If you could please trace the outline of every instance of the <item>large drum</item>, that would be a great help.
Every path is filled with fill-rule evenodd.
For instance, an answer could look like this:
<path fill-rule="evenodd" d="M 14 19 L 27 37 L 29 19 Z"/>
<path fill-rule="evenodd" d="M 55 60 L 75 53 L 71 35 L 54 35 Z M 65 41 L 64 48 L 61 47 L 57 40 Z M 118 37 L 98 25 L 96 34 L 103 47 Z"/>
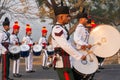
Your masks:
<path fill-rule="evenodd" d="M 34 45 L 33 48 L 33 55 L 35 56 L 39 56 L 41 54 L 42 46 L 38 45 Z"/>
<path fill-rule="evenodd" d="M 86 51 L 80 51 L 80 53 L 85 55 L 86 54 L 88 55 L 86 56 L 86 60 L 77 60 L 73 58 L 72 57 L 72 62 L 73 66 L 79 73 L 84 74 L 91 74 L 95 72 L 96 72 L 96 71 L 98 68 L 98 61 L 95 55 L 93 54 L 87 54 L 88 52 Z"/>
<path fill-rule="evenodd" d="M 20 46 L 21 52 L 20 51 L 21 57 L 28 57 L 29 55 L 30 49 L 29 45 L 26 45 L 24 44 Z"/>
<path fill-rule="evenodd" d="M 53 55 L 54 53 L 54 49 L 52 45 L 48 45 L 50 46 L 47 46 L 47 54 L 49 55 Z"/>
<path fill-rule="evenodd" d="M 120 34 L 118 30 L 117 32 L 117 28 L 116 30 L 113 26 L 107 25 L 98 25 L 96 28 L 91 31 L 89 39 L 89 44 L 95 45 L 90 49 L 94 52 L 95 56 L 96 55 L 100 57 L 106 58 L 104 57 L 110 57 L 117 53 L 117 52 L 120 48 Z M 99 45 L 96 44 L 100 43 L 99 44 Z"/>
<path fill-rule="evenodd" d="M 16 60 L 20 58 L 20 47 L 15 45 L 16 46 L 13 46 L 9 47 L 10 57 L 12 60 Z"/>

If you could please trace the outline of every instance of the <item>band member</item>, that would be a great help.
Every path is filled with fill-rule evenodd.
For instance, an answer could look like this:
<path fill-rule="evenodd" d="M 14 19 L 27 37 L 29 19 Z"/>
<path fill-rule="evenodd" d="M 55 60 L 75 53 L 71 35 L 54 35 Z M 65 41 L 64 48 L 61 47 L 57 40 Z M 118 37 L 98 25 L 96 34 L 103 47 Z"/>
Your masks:
<path fill-rule="evenodd" d="M 19 27 L 17 20 L 14 24 L 13 29 L 13 31 L 11 35 L 10 36 L 10 42 L 11 46 L 14 45 L 18 45 L 19 47 L 20 44 L 18 36 L 17 36 L 19 32 L 20 26 Z M 19 74 L 19 65 L 20 67 L 19 63 L 20 65 L 20 59 L 16 59 L 18 60 L 14 60 L 13 63 L 13 76 L 15 77 L 19 77 L 17 78 L 21 77 L 21 74 Z"/>
<path fill-rule="evenodd" d="M 78 17 L 79 23 L 80 24 L 78 24 L 74 33 L 74 41 L 76 45 L 76 49 L 80 50 L 81 49 L 86 50 L 86 48 L 90 48 L 92 46 L 88 44 L 88 40 L 89 36 L 88 29 L 85 28 L 87 27 L 85 27 L 87 23 L 88 20 L 87 15 L 86 13 L 81 13 L 83 14 L 78 14 L 77 19 Z M 79 79 L 83 77 L 79 77 L 81 76 L 77 73 L 79 72 L 75 72 L 77 71 L 73 68 L 74 74 L 75 77 L 76 75 L 75 80 L 81 80 Z"/>
<path fill-rule="evenodd" d="M 60 79 L 61 80 L 75 80 L 71 69 L 71 65 L 70 63 L 69 56 L 71 56 L 75 58 L 77 60 L 84 59 L 87 57 L 81 54 L 79 54 L 79 52 L 71 46 L 72 45 L 68 42 L 69 38 L 69 34 L 66 28 L 65 29 L 65 24 L 67 24 L 70 20 L 69 12 L 69 8 L 66 6 L 61 6 L 57 7 L 57 5 L 55 9 L 54 7 L 54 10 L 57 22 L 56 23 L 53 27 L 52 32 L 52 44 L 55 50 L 56 58 L 55 56 L 54 63 L 55 69 L 57 72 Z"/>
<path fill-rule="evenodd" d="M 44 50 L 43 53 L 43 58 L 42 65 L 43 69 L 46 69 L 47 67 L 48 56 L 46 46 L 47 48 L 48 43 L 46 38 L 47 34 L 47 30 L 46 27 L 42 27 L 41 33 L 42 31 L 42 37 L 40 37 L 38 44 L 41 45 L 43 50 Z"/>
<path fill-rule="evenodd" d="M 10 61 L 10 57 L 8 52 L 9 42 L 10 44 L 10 40 L 9 36 L 10 38 L 10 33 L 8 32 L 10 28 L 9 26 L 10 24 L 9 20 L 6 16 L 4 23 L 3 21 L 3 26 L 4 30 L 0 32 L 0 48 L 2 51 L 2 80 L 14 80 L 10 78 L 9 79 L 9 75 Z"/>
<path fill-rule="evenodd" d="M 22 43 L 23 41 L 23 44 L 29 45 L 31 49 L 30 50 L 29 56 L 26 58 L 25 59 L 26 68 L 26 72 L 31 73 L 31 72 L 35 72 L 33 69 L 33 54 L 32 53 L 33 41 L 31 37 L 32 31 L 32 29 L 28 23 L 26 26 L 26 35 L 27 36 L 23 37 Z"/>
<path fill-rule="evenodd" d="M 88 28 L 89 33 L 91 33 L 89 32 L 97 26 L 97 25 L 94 20 L 90 19 L 88 19 L 86 27 Z M 96 56 L 98 60 L 99 64 L 99 69 L 104 69 L 102 66 L 104 62 L 104 59 L 106 59 L 101 57 L 97 56 Z M 99 70 L 98 71 L 99 73 Z"/>

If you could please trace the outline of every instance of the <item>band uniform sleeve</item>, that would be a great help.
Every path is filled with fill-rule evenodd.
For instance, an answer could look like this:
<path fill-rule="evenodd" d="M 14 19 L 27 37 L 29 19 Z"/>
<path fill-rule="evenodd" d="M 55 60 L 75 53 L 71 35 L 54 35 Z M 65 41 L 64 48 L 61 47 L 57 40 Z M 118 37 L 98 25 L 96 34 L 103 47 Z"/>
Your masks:
<path fill-rule="evenodd" d="M 83 28 L 78 26 L 77 26 L 75 31 L 74 34 L 74 42 L 79 45 L 87 45 L 87 43 L 82 40 Z"/>
<path fill-rule="evenodd" d="M 4 33 L 0 32 L 0 49 L 1 53 L 0 54 L 4 54 L 5 50 L 6 51 L 8 50 L 3 46 L 2 46 L 3 34 Z"/>
<path fill-rule="evenodd" d="M 80 60 L 82 56 L 82 54 L 81 54 L 76 50 L 72 47 L 70 43 L 67 42 L 69 41 L 67 41 L 65 36 L 64 33 L 62 33 L 60 32 L 64 30 L 60 28 L 59 29 L 55 28 L 53 28 L 52 35 L 55 40 L 57 43 L 57 45 L 58 43 L 60 47 L 64 50 L 71 56 L 75 58 L 76 60 Z M 56 33 L 58 34 L 60 35 L 56 35 Z"/>

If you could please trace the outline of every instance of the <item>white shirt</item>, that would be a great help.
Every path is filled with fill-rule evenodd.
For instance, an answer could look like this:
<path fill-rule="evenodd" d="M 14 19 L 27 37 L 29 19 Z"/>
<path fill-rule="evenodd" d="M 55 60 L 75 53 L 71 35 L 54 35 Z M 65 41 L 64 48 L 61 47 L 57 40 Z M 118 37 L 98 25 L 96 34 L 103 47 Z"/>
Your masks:
<path fill-rule="evenodd" d="M 78 26 L 77 26 L 75 31 L 74 34 L 74 42 L 78 45 L 76 46 L 80 45 L 78 46 L 84 45 L 88 45 L 88 42 L 89 34 L 87 30 L 82 24 L 78 24 Z"/>
<path fill-rule="evenodd" d="M 33 44 L 33 42 L 31 36 L 27 36 L 23 37 L 23 40 L 21 41 L 25 42 L 23 43 L 27 45 L 28 44 Z"/>
<path fill-rule="evenodd" d="M 47 46 L 47 39 L 44 37 L 40 37 L 38 44 L 42 46 L 44 46 L 43 44 L 44 42 Z"/>
<path fill-rule="evenodd" d="M 17 45 L 15 44 L 20 42 L 19 41 L 17 35 L 13 34 L 11 34 L 10 37 L 10 44 L 13 45 Z"/>
<path fill-rule="evenodd" d="M 8 50 L 1 44 L 4 42 L 8 42 L 9 44 L 10 40 L 6 38 L 8 38 L 8 37 L 6 33 L 9 33 L 4 30 L 0 30 L 0 54 L 4 54 L 5 50 L 6 51 Z M 6 39 L 7 39 L 7 40 L 6 41 Z"/>
<path fill-rule="evenodd" d="M 52 44 L 54 48 L 56 47 L 60 47 L 65 51 L 71 56 L 75 58 L 76 60 L 80 60 L 82 56 L 82 54 L 79 54 L 79 52 L 71 46 L 71 45 L 67 40 L 68 35 L 67 34 L 66 30 L 61 26 L 60 25 L 56 25 L 53 27 L 52 34 L 52 38 L 53 36 L 52 40 Z M 63 66 L 63 63 L 61 58 L 60 56 L 60 60 L 56 62 L 56 66 L 60 68 L 64 67 Z M 57 22 L 57 24 L 58 24 L 58 23 Z M 58 62 L 60 63 L 57 63 Z"/>

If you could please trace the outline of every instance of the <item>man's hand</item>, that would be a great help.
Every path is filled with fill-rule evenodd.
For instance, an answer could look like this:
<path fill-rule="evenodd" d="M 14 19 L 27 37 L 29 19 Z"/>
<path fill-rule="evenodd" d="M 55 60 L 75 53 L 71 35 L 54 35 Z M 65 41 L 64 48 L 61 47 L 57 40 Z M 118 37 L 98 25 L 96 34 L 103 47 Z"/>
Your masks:
<path fill-rule="evenodd" d="M 86 50 L 87 46 L 86 45 L 82 45 L 81 48 L 82 50 Z"/>
<path fill-rule="evenodd" d="M 84 54 L 81 58 L 81 60 L 86 60 L 86 56 Z"/>
<path fill-rule="evenodd" d="M 90 45 L 87 45 L 88 50 L 89 49 L 93 46 L 89 44 Z"/>

